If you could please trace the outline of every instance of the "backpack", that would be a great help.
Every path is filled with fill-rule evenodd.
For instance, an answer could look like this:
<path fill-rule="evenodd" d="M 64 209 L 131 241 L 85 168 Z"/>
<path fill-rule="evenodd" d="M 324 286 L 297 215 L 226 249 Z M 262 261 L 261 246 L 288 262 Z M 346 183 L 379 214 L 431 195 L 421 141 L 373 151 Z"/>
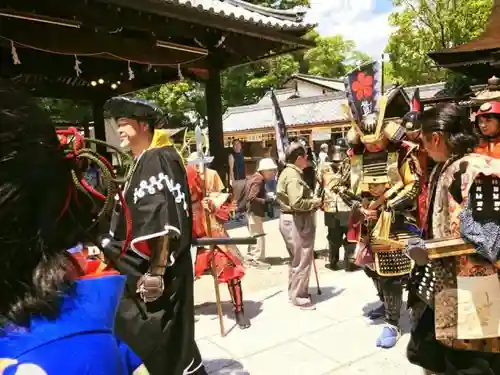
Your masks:
<path fill-rule="evenodd" d="M 232 188 L 233 199 L 236 201 L 236 213 L 243 213 L 247 211 L 248 199 L 248 192 L 247 185 L 248 178 L 233 181 Z"/>

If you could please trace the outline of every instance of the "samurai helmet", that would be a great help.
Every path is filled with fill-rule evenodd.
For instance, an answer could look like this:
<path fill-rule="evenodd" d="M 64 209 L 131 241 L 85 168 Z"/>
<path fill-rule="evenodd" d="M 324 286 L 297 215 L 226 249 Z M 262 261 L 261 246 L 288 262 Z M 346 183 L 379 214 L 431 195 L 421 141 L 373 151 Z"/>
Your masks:
<path fill-rule="evenodd" d="M 394 142 L 402 140 L 405 133 L 403 127 L 395 123 L 384 124 L 384 119 L 386 107 L 389 100 L 388 96 L 382 94 L 382 73 L 381 62 L 377 61 L 360 67 L 349 74 L 344 78 L 344 82 L 348 105 L 345 109 L 347 116 L 351 118 L 352 123 L 352 127 L 362 143 L 374 143 L 379 141 L 385 137 Z M 349 143 L 355 140 L 354 134 L 348 135 L 348 139 Z"/>
<path fill-rule="evenodd" d="M 410 111 L 404 116 L 402 120 L 402 124 L 406 131 L 409 132 L 419 131 L 421 128 L 421 124 L 420 120 L 423 112 L 423 106 L 421 102 L 420 97 L 419 88 L 417 88 L 414 93 L 412 99 L 410 103 Z"/>
<path fill-rule="evenodd" d="M 333 162 L 339 162 L 343 160 L 347 157 L 347 144 L 344 138 L 338 138 L 333 148 L 332 159 Z"/>
<path fill-rule="evenodd" d="M 132 98 L 121 96 L 110 98 L 105 104 L 104 109 L 105 117 L 114 119 L 123 118 L 129 118 L 147 122 L 153 129 L 162 128 L 165 126 L 165 118 L 163 112 L 156 104 L 141 98 Z"/>

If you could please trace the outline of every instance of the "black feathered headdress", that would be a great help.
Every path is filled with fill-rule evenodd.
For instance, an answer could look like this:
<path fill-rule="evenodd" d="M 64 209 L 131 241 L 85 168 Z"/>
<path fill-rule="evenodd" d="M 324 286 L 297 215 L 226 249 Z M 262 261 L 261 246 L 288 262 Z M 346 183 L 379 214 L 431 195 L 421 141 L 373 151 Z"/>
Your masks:
<path fill-rule="evenodd" d="M 417 88 L 414 93 L 413 97 L 411 101 L 411 108 L 409 112 L 402 118 L 402 123 L 405 128 L 407 132 L 411 132 L 420 130 L 421 126 L 420 120 L 423 112 L 423 106 L 420 97 L 419 88 Z"/>
<path fill-rule="evenodd" d="M 104 105 L 104 117 L 117 119 L 118 118 L 130 118 L 147 122 L 154 128 L 163 128 L 165 125 L 165 119 L 163 111 L 158 106 L 151 102 L 141 98 L 133 98 L 121 96 L 110 98 Z"/>

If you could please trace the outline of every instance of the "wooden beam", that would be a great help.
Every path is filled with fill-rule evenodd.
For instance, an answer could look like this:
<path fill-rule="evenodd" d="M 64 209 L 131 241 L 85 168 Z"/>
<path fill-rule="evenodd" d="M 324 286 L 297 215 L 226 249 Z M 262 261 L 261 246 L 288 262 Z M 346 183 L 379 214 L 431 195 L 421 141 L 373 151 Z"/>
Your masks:
<path fill-rule="evenodd" d="M 29 81 L 22 81 L 18 80 L 17 83 L 22 86 L 34 97 L 42 97 L 63 99 L 82 100 L 91 101 L 96 95 L 100 97 L 106 97 L 108 98 L 120 94 L 113 90 L 102 87 L 74 87 L 67 85 L 54 83 L 48 84 L 36 84 Z"/>
<path fill-rule="evenodd" d="M 148 40 L 151 44 L 151 39 L 161 40 L 199 47 L 198 43 L 207 44 L 207 38 L 211 38 L 213 33 L 219 39 L 224 34 L 227 44 L 231 40 L 237 40 L 233 44 L 230 61 L 233 66 L 265 58 L 283 49 L 283 42 L 278 38 L 263 38 L 259 35 L 251 36 L 237 32 L 222 32 L 220 28 L 211 28 L 198 23 L 191 16 L 184 20 L 167 17 L 171 14 L 159 15 L 130 8 L 119 7 L 106 1 L 73 1 L 51 0 L 50 2 L 33 0 L 25 0 L 21 2 L 13 0 L 6 0 L 9 7 L 21 12 L 51 16 L 80 22 L 83 28 L 89 28 L 104 35 L 114 33 L 119 37 L 133 37 L 143 41 Z M 215 53 L 224 54 L 229 51 L 221 48 Z M 298 40 L 303 44 L 301 38 L 293 36 Z"/>
<path fill-rule="evenodd" d="M 194 37 L 202 41 L 207 33 L 207 28 L 203 26 L 154 14 L 139 12 L 134 9 L 118 6 L 105 2 L 92 0 L 80 1 L 53 0 L 49 1 L 27 0 L 20 1 L 14 0 L 7 0 L 7 8 L 20 12 L 62 18 L 79 22 L 85 27 L 96 28 L 108 33 L 129 33 L 133 31 L 141 33 L 143 37 L 154 36 L 158 39 L 173 41 L 183 41 L 195 46 Z"/>
<path fill-rule="evenodd" d="M 75 56 L 55 55 L 27 49 L 19 49 L 18 54 L 21 61 L 21 65 L 14 65 L 11 57 L 10 45 L 0 48 L 0 74 L 4 77 L 15 77 L 21 75 L 40 75 L 52 80 L 57 81 L 74 79 L 87 84 L 94 80 L 103 79 L 110 84 L 117 81 L 128 82 L 128 65 L 126 61 L 111 60 L 88 57 L 78 57 L 82 72 L 78 78 L 75 71 Z M 135 79 L 131 81 L 133 90 L 164 83 L 178 79 L 178 67 L 154 67 L 149 70 L 147 66 L 132 64 L 131 67 L 134 71 Z M 203 78 L 198 76 L 202 72 L 182 69 L 183 76 L 195 80 L 199 81 Z"/>
<path fill-rule="evenodd" d="M 18 48 L 35 48 L 50 53 L 74 56 L 92 56 L 104 59 L 130 61 L 145 65 L 164 66 L 176 67 L 179 63 L 184 66 L 203 67 L 203 57 L 198 54 L 166 48 L 156 47 L 154 38 L 147 40 L 140 40 L 123 37 L 115 34 L 110 34 L 94 29 L 76 29 L 44 24 L 37 24 L 24 21 L 8 19 L 2 19 L 0 26 L 0 32 L 4 40 L 13 40 Z"/>

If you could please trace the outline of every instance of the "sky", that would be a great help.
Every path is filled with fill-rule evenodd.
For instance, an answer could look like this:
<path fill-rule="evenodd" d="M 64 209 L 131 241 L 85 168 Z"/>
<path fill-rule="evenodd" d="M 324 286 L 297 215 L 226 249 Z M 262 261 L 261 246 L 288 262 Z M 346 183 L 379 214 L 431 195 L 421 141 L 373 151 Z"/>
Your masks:
<path fill-rule="evenodd" d="M 393 8 L 392 0 L 310 0 L 311 8 L 308 14 L 309 21 L 319 24 L 317 30 L 322 36 L 328 36 L 340 34 L 346 39 L 353 40 L 356 44 L 357 49 L 366 53 L 375 58 L 380 58 L 381 54 L 387 43 L 391 28 L 388 22 L 388 18 Z"/>

